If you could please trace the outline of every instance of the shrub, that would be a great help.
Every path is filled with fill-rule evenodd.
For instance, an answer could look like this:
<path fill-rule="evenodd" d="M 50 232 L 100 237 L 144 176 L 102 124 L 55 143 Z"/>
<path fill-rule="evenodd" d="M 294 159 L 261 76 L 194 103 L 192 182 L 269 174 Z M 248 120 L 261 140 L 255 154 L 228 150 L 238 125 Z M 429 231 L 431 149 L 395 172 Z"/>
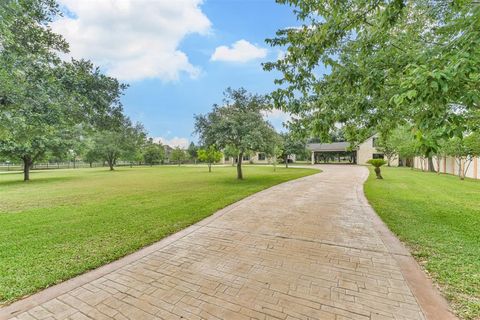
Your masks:
<path fill-rule="evenodd" d="M 387 163 L 385 160 L 381 159 L 371 159 L 366 162 L 368 163 L 375 167 L 374 171 L 375 171 L 377 180 L 378 179 L 383 179 L 383 176 L 382 178 L 380 167 L 386 164 Z"/>

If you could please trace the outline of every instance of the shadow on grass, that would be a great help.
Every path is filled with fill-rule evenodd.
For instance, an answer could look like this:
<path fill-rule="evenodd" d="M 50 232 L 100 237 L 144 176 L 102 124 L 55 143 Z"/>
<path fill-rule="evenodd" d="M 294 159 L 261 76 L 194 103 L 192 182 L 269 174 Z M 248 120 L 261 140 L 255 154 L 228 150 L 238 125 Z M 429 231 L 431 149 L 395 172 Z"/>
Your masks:
<path fill-rule="evenodd" d="M 5 186 L 24 186 L 34 184 L 36 185 L 41 184 L 56 182 L 64 182 L 74 180 L 80 177 L 72 176 L 50 177 L 37 177 L 34 175 L 29 178 L 32 180 L 26 181 L 28 182 L 23 181 L 23 173 L 19 174 L 18 175 L 18 180 L 14 180 L 2 181 L 0 179 L 0 187 Z"/>

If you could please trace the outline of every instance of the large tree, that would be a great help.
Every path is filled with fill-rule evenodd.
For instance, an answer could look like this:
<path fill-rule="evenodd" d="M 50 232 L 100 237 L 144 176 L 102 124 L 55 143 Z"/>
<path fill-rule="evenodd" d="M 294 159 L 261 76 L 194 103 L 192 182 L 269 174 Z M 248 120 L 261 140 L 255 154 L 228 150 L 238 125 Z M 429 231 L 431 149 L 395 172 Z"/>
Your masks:
<path fill-rule="evenodd" d="M 121 123 L 117 127 L 106 130 L 101 130 L 94 133 L 94 144 L 93 151 L 101 159 L 107 163 L 112 172 L 119 159 L 132 161 L 140 149 L 145 140 L 145 134 L 143 126 L 139 124 L 133 124 L 126 116 Z"/>
<path fill-rule="evenodd" d="M 284 57 L 275 62 L 265 64 L 265 70 L 279 70 L 282 76 L 276 81 L 280 88 L 272 94 L 277 106 L 293 114 L 292 127 L 297 130 L 304 130 L 317 136 L 327 137 L 328 133 L 340 122 L 358 132 L 389 126 L 395 127 L 409 120 L 422 134 L 440 126 L 446 128 L 446 137 L 458 134 L 460 126 L 466 125 L 464 119 L 479 108 L 480 100 L 480 7 L 476 1 L 385 0 L 333 1 L 279 0 L 278 2 L 293 5 L 301 26 L 279 30 L 276 37 L 267 41 L 274 46 L 278 46 L 285 50 Z M 326 68 L 326 74 L 321 74 L 322 67 Z"/>
<path fill-rule="evenodd" d="M 145 163 L 151 165 L 151 166 L 156 163 L 161 163 L 165 158 L 165 150 L 163 145 L 159 142 L 158 143 L 154 142 L 152 138 L 150 138 L 144 144 L 142 153 Z"/>
<path fill-rule="evenodd" d="M 202 144 L 207 146 L 214 145 L 220 148 L 233 147 L 238 151 L 237 160 L 237 179 L 243 179 L 242 162 L 244 154 L 263 151 L 271 146 L 276 134 L 273 128 L 268 122 L 264 120 L 262 112 L 268 107 L 268 101 L 266 97 L 255 94 L 251 94 L 242 88 L 235 90 L 228 88 L 224 93 L 224 100 L 222 106 L 214 105 L 212 111 L 205 115 L 195 115 L 195 131 L 198 135 Z"/>
<path fill-rule="evenodd" d="M 68 53 L 68 45 L 62 37 L 52 32 L 48 25 L 54 17 L 60 13 L 56 2 L 52 0 L 31 0 L 27 1 L 2 1 L 0 8 L 0 153 L 9 158 L 24 161 L 24 181 L 29 180 L 29 171 L 34 162 L 49 153 L 71 150 L 74 146 L 70 143 L 78 139 L 79 126 L 82 130 L 89 130 L 97 125 L 108 123 L 117 114 L 122 112 L 119 97 L 124 87 L 117 80 L 105 76 L 88 61 L 62 61 L 59 55 Z"/>
<path fill-rule="evenodd" d="M 170 158 L 171 161 L 178 164 L 179 167 L 184 161 L 186 161 L 188 158 L 188 153 L 184 150 L 178 146 L 174 148 L 171 153 Z"/>

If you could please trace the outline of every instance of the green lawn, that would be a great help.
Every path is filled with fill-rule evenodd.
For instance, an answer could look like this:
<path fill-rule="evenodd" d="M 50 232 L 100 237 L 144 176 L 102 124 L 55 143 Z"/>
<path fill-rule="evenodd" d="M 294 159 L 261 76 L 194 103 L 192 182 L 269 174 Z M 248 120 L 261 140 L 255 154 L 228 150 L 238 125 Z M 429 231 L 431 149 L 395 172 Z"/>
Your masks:
<path fill-rule="evenodd" d="M 276 184 L 318 172 L 311 169 L 286 169 L 279 167 L 274 174 L 272 167 L 244 167 L 246 180 L 237 181 L 234 167 L 216 167 L 209 174 L 206 167 L 183 167 L 121 168 L 113 172 L 103 169 L 84 169 L 32 172 L 30 183 L 23 183 L 21 174 L 0 174 L 0 304 L 6 303 L 114 260 L 190 225 L 208 216 L 217 210 L 249 195 Z"/>
<path fill-rule="evenodd" d="M 393 232 L 410 247 L 412 253 L 437 282 L 451 304 L 463 319 L 480 319 L 480 181 L 470 180 L 460 181 L 458 177 L 415 171 L 405 168 L 382 168 L 383 180 L 376 180 L 372 170 L 365 187 L 366 196 L 376 211 Z"/>

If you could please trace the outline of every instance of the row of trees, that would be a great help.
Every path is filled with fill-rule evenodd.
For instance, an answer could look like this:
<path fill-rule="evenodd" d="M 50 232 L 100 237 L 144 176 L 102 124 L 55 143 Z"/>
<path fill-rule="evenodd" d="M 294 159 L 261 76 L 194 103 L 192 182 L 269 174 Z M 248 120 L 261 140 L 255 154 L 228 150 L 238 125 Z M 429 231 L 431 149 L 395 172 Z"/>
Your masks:
<path fill-rule="evenodd" d="M 71 155 L 86 152 L 87 157 L 102 156 L 112 167 L 120 156 L 133 151 L 135 145 L 145 137 L 143 129 L 139 124 L 134 124 L 124 115 L 120 98 L 127 86 L 101 73 L 100 69 L 87 60 L 61 59 L 69 53 L 69 45 L 60 35 L 53 33 L 49 26 L 50 21 L 62 13 L 54 0 L 34 0 L 26 1 L 4 0 L 0 5 L 0 156 L 13 160 L 20 159 L 24 164 L 24 180 L 29 180 L 29 170 L 35 161 L 51 157 L 65 158 Z"/>
<path fill-rule="evenodd" d="M 287 52 L 277 61 L 264 64 L 264 69 L 280 72 L 281 76 L 275 81 L 280 87 L 271 94 L 276 106 L 293 114 L 290 128 L 305 135 L 320 137 L 322 141 L 331 140 L 330 134 L 339 126 L 343 127 L 345 137 L 354 147 L 374 132 L 379 133 L 383 140 L 391 141 L 395 139 L 396 131 L 406 127 L 413 138 L 409 143 L 416 144 L 415 154 L 425 157 L 432 168 L 435 155 L 443 153 L 443 144 L 453 144 L 450 154 L 465 154 L 468 141 L 480 131 L 480 5 L 475 1 L 420 0 L 416 1 L 397 0 L 357 1 L 332 2 L 328 0 L 311 1 L 299 0 L 282 0 L 278 2 L 293 6 L 301 26 L 277 31 L 276 37 L 266 40 L 273 46 L 278 46 Z M 321 74 L 322 68 L 327 68 L 328 74 Z"/>
<path fill-rule="evenodd" d="M 440 174 L 441 160 L 447 157 L 453 157 L 457 163 L 458 171 L 458 176 L 463 180 L 467 173 L 472 162 L 475 157 L 480 157 L 480 132 L 475 132 L 471 133 L 461 138 L 454 136 L 446 139 L 439 129 L 432 131 L 436 134 L 428 135 L 423 134 L 421 137 L 416 136 L 417 132 L 410 126 L 405 125 L 394 129 L 388 136 L 381 136 L 379 141 L 377 149 L 384 153 L 387 159 L 388 166 L 395 157 L 402 159 L 412 159 L 416 157 L 420 157 L 422 167 L 427 154 L 432 158 L 432 162 L 429 162 L 428 169 L 433 172 L 435 167 Z M 433 158 L 437 161 L 434 167 Z"/>
<path fill-rule="evenodd" d="M 170 161 L 181 163 L 187 159 L 187 153 L 179 148 L 174 149 L 167 156 L 165 147 L 146 138 L 146 132 L 141 124 L 134 123 L 124 114 L 120 99 L 127 86 L 116 79 L 105 75 L 88 60 L 63 59 L 69 52 L 69 45 L 62 36 L 53 33 L 48 24 L 62 12 L 55 0 L 31 0 L 27 1 L 5 0 L 0 3 L 0 158 L 12 161 L 23 161 L 24 181 L 30 180 L 30 169 L 35 162 L 53 159 L 81 159 L 91 164 L 98 161 L 106 162 L 112 171 L 119 159 L 134 162 L 144 162 L 150 164 L 164 161 L 168 157 Z"/>

